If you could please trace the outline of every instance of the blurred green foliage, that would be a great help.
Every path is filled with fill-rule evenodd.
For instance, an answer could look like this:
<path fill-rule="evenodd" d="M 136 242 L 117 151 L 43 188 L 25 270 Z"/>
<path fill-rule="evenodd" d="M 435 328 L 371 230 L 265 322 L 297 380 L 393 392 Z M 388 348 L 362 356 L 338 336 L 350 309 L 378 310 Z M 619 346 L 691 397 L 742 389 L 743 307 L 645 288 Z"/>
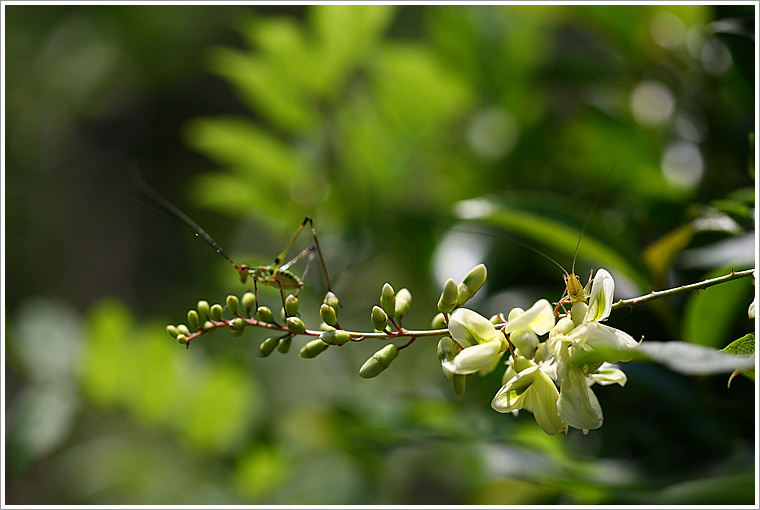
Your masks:
<path fill-rule="evenodd" d="M 133 167 L 214 235 L 237 262 L 270 263 L 306 214 L 314 218 L 341 307 L 341 324 L 370 328 L 369 313 L 386 281 L 415 295 L 406 326 L 428 327 L 444 278 L 461 278 L 475 263 L 486 262 L 490 278 L 471 305 L 486 315 L 528 305 L 539 297 L 560 298 L 563 272 L 521 243 L 540 249 L 569 270 L 587 219 L 574 270 L 585 278 L 591 267 L 606 267 L 615 277 L 620 298 L 754 266 L 754 84 L 754 6 L 665 5 L 593 6 L 6 6 L 6 14 L 6 399 L 6 504 L 748 504 L 754 500 L 754 385 L 743 378 L 685 377 L 655 365 L 627 364 L 628 385 L 597 391 L 607 419 L 600 431 L 545 437 L 530 415 L 502 416 L 488 407 L 502 373 L 468 378 L 467 394 L 458 401 L 442 377 L 432 342 L 419 341 L 377 379 L 362 380 L 356 372 L 378 344 L 332 348 L 315 360 L 299 360 L 294 353 L 256 359 L 260 334 L 248 330 L 240 339 L 219 331 L 183 350 L 163 332 L 201 298 L 215 303 L 242 288 L 229 264 L 175 225 L 127 200 L 138 196 L 125 177 Z M 754 288 L 747 279 L 613 313 L 610 322 L 638 339 L 683 340 L 721 349 L 753 328 L 746 314 Z M 315 325 L 324 285 L 314 269 L 301 296 L 304 321 Z M 276 306 L 279 295 L 262 291 L 262 299 Z"/>

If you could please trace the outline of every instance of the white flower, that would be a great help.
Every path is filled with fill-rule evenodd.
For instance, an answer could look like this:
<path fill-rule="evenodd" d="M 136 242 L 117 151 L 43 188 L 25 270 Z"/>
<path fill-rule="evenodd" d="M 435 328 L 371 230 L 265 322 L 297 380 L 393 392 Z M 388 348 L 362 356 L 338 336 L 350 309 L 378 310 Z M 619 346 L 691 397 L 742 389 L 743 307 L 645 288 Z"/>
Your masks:
<path fill-rule="evenodd" d="M 561 383 L 557 407 L 560 419 L 572 427 L 586 431 L 598 428 L 603 424 L 603 414 L 598 400 L 588 384 L 585 376 L 580 370 L 571 370 Z"/>
<path fill-rule="evenodd" d="M 450 360 L 441 360 L 444 371 L 453 374 L 465 375 L 481 371 L 485 373 L 493 369 L 503 353 L 506 349 L 506 340 L 503 333 L 497 329 L 488 319 L 469 309 L 459 308 L 452 313 L 449 322 L 449 332 L 453 340 L 457 342 L 463 349 Z"/>
<path fill-rule="evenodd" d="M 614 294 L 614 281 L 609 272 L 604 269 L 599 269 L 596 274 L 593 280 L 588 306 L 583 322 L 599 321 L 604 320 L 610 315 Z"/>
<path fill-rule="evenodd" d="M 521 359 L 521 363 L 528 366 L 517 373 L 509 379 L 496 394 L 492 401 L 492 409 L 504 413 L 525 409 L 533 413 L 537 422 L 544 432 L 550 435 L 567 432 L 567 426 L 559 416 L 557 408 L 559 393 L 552 379 L 543 371 L 541 366 L 535 364 L 528 360 Z"/>

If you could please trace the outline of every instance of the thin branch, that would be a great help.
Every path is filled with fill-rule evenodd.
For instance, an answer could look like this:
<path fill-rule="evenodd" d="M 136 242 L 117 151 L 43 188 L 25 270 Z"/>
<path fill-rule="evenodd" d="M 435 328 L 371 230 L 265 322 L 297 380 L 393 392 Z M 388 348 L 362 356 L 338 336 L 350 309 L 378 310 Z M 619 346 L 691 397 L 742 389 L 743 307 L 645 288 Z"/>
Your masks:
<path fill-rule="evenodd" d="M 628 299 L 622 299 L 612 305 L 612 309 L 616 309 L 624 307 L 632 307 L 638 304 L 664 297 L 690 291 L 702 290 L 714 285 L 753 275 L 755 268 L 739 271 L 733 271 L 729 274 L 695 283 L 661 291 L 653 291 L 648 294 L 634 298 Z"/>

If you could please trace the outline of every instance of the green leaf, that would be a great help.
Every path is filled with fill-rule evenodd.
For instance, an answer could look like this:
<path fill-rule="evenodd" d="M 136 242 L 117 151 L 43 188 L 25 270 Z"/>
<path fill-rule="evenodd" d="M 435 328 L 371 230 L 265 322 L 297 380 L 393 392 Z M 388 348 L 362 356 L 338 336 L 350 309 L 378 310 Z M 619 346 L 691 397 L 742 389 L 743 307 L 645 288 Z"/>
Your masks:
<path fill-rule="evenodd" d="M 750 333 L 734 341 L 723 349 L 720 351 L 732 354 L 745 355 L 752 355 L 755 351 L 755 337 L 753 333 Z"/>
<path fill-rule="evenodd" d="M 680 341 L 662 342 L 645 341 L 641 343 L 637 350 L 651 360 L 659 363 L 676 372 L 688 375 L 698 375 L 730 372 L 754 367 L 754 359 L 750 356 L 741 356 L 725 353 L 711 348 Z"/>

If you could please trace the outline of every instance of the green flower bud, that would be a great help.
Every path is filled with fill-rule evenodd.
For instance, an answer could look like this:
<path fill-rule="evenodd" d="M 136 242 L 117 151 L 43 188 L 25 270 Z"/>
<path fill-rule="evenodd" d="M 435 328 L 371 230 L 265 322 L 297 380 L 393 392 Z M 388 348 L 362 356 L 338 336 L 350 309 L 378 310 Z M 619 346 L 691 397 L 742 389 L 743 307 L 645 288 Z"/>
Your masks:
<path fill-rule="evenodd" d="M 456 342 L 452 338 L 448 337 L 442 337 L 439 341 L 437 348 L 437 354 L 439 361 L 449 361 L 454 358 L 454 357 L 458 351 Z"/>
<path fill-rule="evenodd" d="M 475 294 L 485 282 L 487 274 L 486 267 L 482 264 L 474 267 L 465 277 L 461 283 L 457 287 L 457 297 L 456 302 L 457 306 L 461 306 Z"/>
<path fill-rule="evenodd" d="M 479 264 L 472 269 L 465 277 L 462 282 L 466 285 L 470 292 L 470 297 L 472 297 L 482 286 L 485 282 L 487 275 L 487 271 L 485 265 Z"/>
<path fill-rule="evenodd" d="M 457 298 L 457 286 L 453 279 L 448 279 L 444 285 L 443 291 L 439 299 L 438 306 L 439 311 L 443 313 L 451 313 L 456 306 Z"/>
<path fill-rule="evenodd" d="M 258 319 L 263 322 L 270 323 L 275 323 L 273 315 L 271 311 L 268 307 L 264 306 L 260 306 L 257 310 L 256 315 Z"/>
<path fill-rule="evenodd" d="M 200 320 L 204 322 L 208 320 L 210 315 L 210 306 L 208 302 L 204 300 L 200 300 L 197 305 L 197 309 Z"/>
<path fill-rule="evenodd" d="M 213 304 L 215 305 L 211 306 L 210 313 L 212 319 L 216 321 L 218 321 L 222 320 L 223 314 L 223 307 L 219 304 Z"/>
<path fill-rule="evenodd" d="M 186 344 L 187 343 L 187 339 L 185 335 L 183 334 L 179 334 L 176 338 L 177 342 L 182 345 Z"/>
<path fill-rule="evenodd" d="M 456 306 L 459 307 L 466 303 L 472 296 L 472 294 L 466 284 L 462 282 L 462 283 L 458 284 L 457 289 L 457 295 Z"/>
<path fill-rule="evenodd" d="M 337 297 L 333 292 L 329 291 L 328 290 L 322 303 L 330 306 L 336 310 L 339 308 L 339 301 Z"/>
<path fill-rule="evenodd" d="M 249 316 L 251 311 L 255 305 L 256 300 L 254 294 L 250 292 L 246 292 L 242 297 L 242 303 L 243 307 L 244 315 Z"/>
<path fill-rule="evenodd" d="M 490 319 L 489 319 L 491 323 L 495 325 L 496 326 L 501 326 L 505 323 L 507 322 L 502 313 L 501 313 L 493 315 Z"/>
<path fill-rule="evenodd" d="M 230 333 L 235 337 L 240 337 L 244 333 L 244 329 L 239 329 L 232 327 L 230 327 Z"/>
<path fill-rule="evenodd" d="M 319 329 L 322 331 L 330 331 L 336 329 L 336 328 L 327 324 L 323 322 L 321 323 L 320 324 Z"/>
<path fill-rule="evenodd" d="M 191 327 L 198 328 L 199 324 L 199 316 L 197 311 L 195 310 L 189 310 L 187 313 L 187 319 Z"/>
<path fill-rule="evenodd" d="M 322 304 L 320 308 L 320 316 L 326 325 L 335 326 L 337 323 L 337 317 L 335 309 L 331 306 L 327 304 Z"/>
<path fill-rule="evenodd" d="M 447 328 L 447 325 L 443 313 L 439 313 L 432 319 L 431 324 L 431 328 L 434 329 L 442 329 Z"/>
<path fill-rule="evenodd" d="M 173 338 L 177 339 L 176 338 L 180 333 L 180 332 L 176 326 L 172 325 L 167 325 L 166 328 L 167 333 Z"/>
<path fill-rule="evenodd" d="M 360 376 L 364 378 L 372 378 L 378 375 L 387 368 L 390 364 L 398 355 L 398 348 L 393 344 L 389 344 L 377 352 L 365 362 L 359 371 Z"/>
<path fill-rule="evenodd" d="M 184 336 L 189 336 L 190 334 L 190 332 L 187 326 L 183 324 L 180 324 L 176 326 L 177 330 L 182 334 L 186 335 Z"/>
<path fill-rule="evenodd" d="M 282 354 L 286 354 L 289 350 L 291 346 L 292 342 L 292 335 L 287 335 L 280 338 L 277 347 L 278 352 Z"/>
<path fill-rule="evenodd" d="M 390 319 L 393 319 L 395 316 L 395 310 L 396 296 L 394 290 L 390 284 L 386 283 L 383 287 L 381 294 L 381 300 L 380 298 L 381 307 L 385 312 Z"/>
<path fill-rule="evenodd" d="M 371 313 L 371 318 L 373 326 L 376 330 L 381 331 L 385 329 L 387 323 L 388 317 L 384 310 L 377 306 L 373 306 Z"/>
<path fill-rule="evenodd" d="M 287 316 L 294 316 L 298 314 L 298 307 L 299 303 L 298 298 L 294 295 L 288 295 L 285 300 L 285 309 Z"/>
<path fill-rule="evenodd" d="M 236 295 L 228 295 L 226 299 L 226 303 L 227 307 L 231 314 L 237 315 L 239 310 L 239 301 Z"/>
<path fill-rule="evenodd" d="M 453 360 L 458 351 L 457 344 L 451 337 L 444 337 L 439 340 L 437 348 L 437 355 L 440 362 L 449 362 Z M 444 368 L 442 373 L 447 380 L 452 380 L 454 373 Z"/>
<path fill-rule="evenodd" d="M 207 320 L 207 321 L 203 324 L 201 329 L 212 329 L 214 326 L 214 324 L 210 321 Z"/>
<path fill-rule="evenodd" d="M 231 326 L 232 329 L 241 331 L 244 330 L 247 325 L 247 324 L 243 318 L 237 317 L 232 321 Z"/>
<path fill-rule="evenodd" d="M 281 337 L 269 337 L 261 343 L 258 349 L 257 353 L 258 357 L 266 357 L 270 355 L 278 345 Z"/>
<path fill-rule="evenodd" d="M 334 330 L 327 331 L 321 334 L 319 338 L 325 343 L 331 345 L 342 345 L 350 341 L 350 337 L 349 333 L 344 330 Z"/>
<path fill-rule="evenodd" d="M 412 300 L 412 296 L 409 290 L 404 288 L 398 292 L 396 296 L 395 311 L 395 316 L 396 320 L 400 321 L 405 315 L 408 311 L 410 307 Z"/>
<path fill-rule="evenodd" d="M 287 326 L 289 331 L 294 334 L 301 334 L 305 333 L 306 329 L 305 325 L 302 320 L 298 317 L 288 317 L 286 321 Z"/>
<path fill-rule="evenodd" d="M 458 398 L 462 398 L 465 392 L 466 386 L 466 375 L 454 374 L 452 380 L 453 385 L 455 394 Z"/>
<path fill-rule="evenodd" d="M 318 338 L 305 344 L 301 349 L 299 353 L 299 356 L 306 359 L 313 358 L 326 350 L 330 346 Z"/>

